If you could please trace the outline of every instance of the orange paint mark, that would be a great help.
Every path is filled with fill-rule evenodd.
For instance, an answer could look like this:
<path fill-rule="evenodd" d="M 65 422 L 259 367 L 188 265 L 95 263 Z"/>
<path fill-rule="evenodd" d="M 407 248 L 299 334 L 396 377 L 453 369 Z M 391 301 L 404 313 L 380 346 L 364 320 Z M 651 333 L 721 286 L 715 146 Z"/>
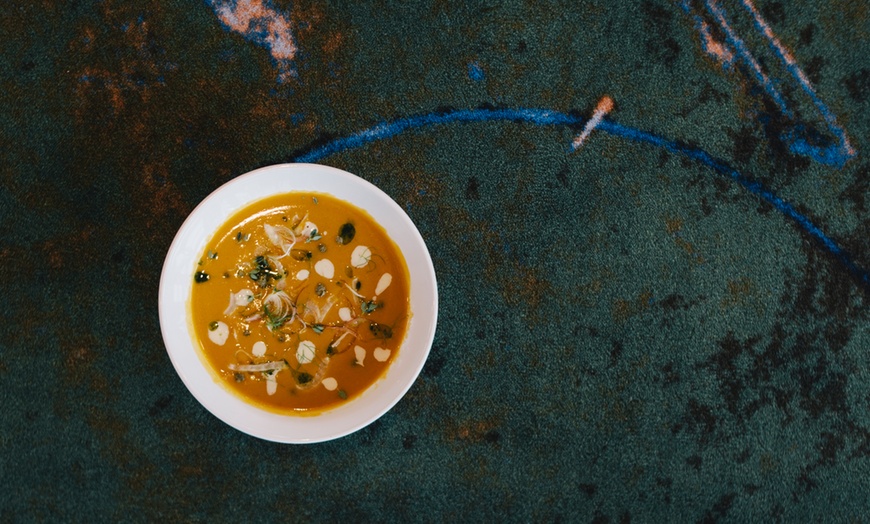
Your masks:
<path fill-rule="evenodd" d="M 576 137 L 572 144 L 572 148 L 575 150 L 581 147 L 591 133 L 601 122 L 606 115 L 614 109 L 614 101 L 610 96 L 604 95 L 597 104 L 592 116 L 585 126 L 583 131 L 580 135 Z"/>

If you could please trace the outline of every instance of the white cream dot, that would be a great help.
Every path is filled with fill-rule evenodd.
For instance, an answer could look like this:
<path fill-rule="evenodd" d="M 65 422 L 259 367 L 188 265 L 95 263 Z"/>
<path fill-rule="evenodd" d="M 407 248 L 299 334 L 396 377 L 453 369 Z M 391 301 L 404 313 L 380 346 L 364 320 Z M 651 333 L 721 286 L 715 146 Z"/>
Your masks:
<path fill-rule="evenodd" d="M 392 275 L 389 273 L 384 273 L 379 280 L 376 287 L 375 291 L 375 295 L 379 295 L 388 288 L 392 280 Z"/>
<path fill-rule="evenodd" d="M 236 305 L 242 306 L 246 306 L 253 300 L 254 296 L 253 292 L 248 289 L 244 289 L 235 294 L 234 300 Z"/>
<path fill-rule="evenodd" d="M 330 391 L 334 391 L 337 387 L 338 386 L 337 381 L 335 378 L 329 377 L 328 378 L 324 378 L 321 383 L 326 389 Z"/>
<path fill-rule="evenodd" d="M 253 345 L 252 350 L 252 354 L 257 357 L 262 357 L 265 353 L 267 348 L 265 342 L 259 341 Z"/>
<path fill-rule="evenodd" d="M 366 350 L 357 344 L 354 348 L 356 363 L 363 367 L 363 363 L 366 356 Z"/>
<path fill-rule="evenodd" d="M 371 259 L 372 255 L 371 250 L 366 246 L 361 245 L 356 247 L 353 251 L 351 255 L 351 265 L 356 268 L 361 268 L 366 266 Z"/>
<path fill-rule="evenodd" d="M 314 358 L 316 349 L 314 343 L 310 341 L 305 340 L 299 343 L 296 354 L 297 361 L 301 364 L 306 364 L 311 362 Z"/>
<path fill-rule="evenodd" d="M 390 356 L 391 350 L 386 349 L 378 347 L 373 350 L 373 356 L 377 361 L 381 362 L 385 362 Z"/>
<path fill-rule="evenodd" d="M 215 329 L 209 328 L 208 335 L 210 340 L 214 343 L 220 346 L 224 345 L 229 335 L 229 327 L 223 321 L 218 321 Z"/>
<path fill-rule="evenodd" d="M 306 280 L 309 276 L 309 271 L 306 269 L 302 269 L 296 274 L 295 278 L 298 280 Z"/>
<path fill-rule="evenodd" d="M 330 260 L 326 259 L 322 259 L 315 264 L 314 268 L 317 273 L 327 279 L 332 279 L 334 275 L 335 269 L 333 264 Z"/>
<path fill-rule="evenodd" d="M 273 395 L 276 393 L 277 389 L 277 383 L 275 379 L 275 378 L 271 376 L 267 378 L 266 383 L 267 394 L 269 395 Z"/>
<path fill-rule="evenodd" d="M 352 314 L 350 308 L 346 307 L 343 307 L 339 309 L 338 313 L 341 320 L 346 322 L 352 319 Z"/>

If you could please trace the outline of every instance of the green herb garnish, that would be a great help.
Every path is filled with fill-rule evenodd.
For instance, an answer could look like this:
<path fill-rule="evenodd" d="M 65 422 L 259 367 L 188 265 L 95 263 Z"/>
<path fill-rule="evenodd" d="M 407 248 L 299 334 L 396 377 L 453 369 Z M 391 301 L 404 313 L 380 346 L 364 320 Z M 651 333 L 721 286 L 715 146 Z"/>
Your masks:
<path fill-rule="evenodd" d="M 339 389 L 341 390 L 338 390 L 338 396 L 342 399 L 347 399 L 347 394 L 343 389 Z"/>
<path fill-rule="evenodd" d="M 219 325 L 217 321 L 213 321 L 209 323 L 208 327 L 209 331 L 215 331 L 218 327 Z"/>
<path fill-rule="evenodd" d="M 323 237 L 319 234 L 317 229 L 313 229 L 310 234 L 308 239 L 306 239 L 306 243 L 319 240 Z"/>
<path fill-rule="evenodd" d="M 286 315 L 280 315 L 271 311 L 268 303 L 263 306 L 264 313 L 266 317 L 267 326 L 273 330 L 280 328 L 286 320 Z"/>
<path fill-rule="evenodd" d="M 361 301 L 361 309 L 363 314 L 368 314 L 373 312 L 378 308 L 382 307 L 382 303 L 377 302 L 373 301 Z"/>
<path fill-rule="evenodd" d="M 271 265 L 268 257 L 259 254 L 254 260 L 255 268 L 248 273 L 248 277 L 253 281 L 257 282 L 261 288 L 269 287 L 273 280 L 281 279 L 282 275 L 278 273 Z"/>
<path fill-rule="evenodd" d="M 207 282 L 210 278 L 208 274 L 202 271 L 197 271 L 195 274 L 194 279 L 196 283 L 202 283 Z"/>
<path fill-rule="evenodd" d="M 322 324 L 312 324 L 312 329 L 315 333 L 319 334 L 323 332 L 324 330 L 324 325 Z"/>

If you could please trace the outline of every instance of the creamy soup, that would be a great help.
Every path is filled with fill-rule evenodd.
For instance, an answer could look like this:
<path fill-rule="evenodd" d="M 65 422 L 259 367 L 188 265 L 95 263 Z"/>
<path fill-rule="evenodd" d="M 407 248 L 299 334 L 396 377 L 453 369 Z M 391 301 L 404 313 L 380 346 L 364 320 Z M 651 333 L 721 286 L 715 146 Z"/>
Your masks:
<path fill-rule="evenodd" d="M 221 382 L 243 399 L 275 412 L 294 414 L 316 413 L 354 398 L 378 380 L 393 361 L 405 335 L 410 316 L 408 271 L 401 253 L 385 232 L 365 211 L 329 195 L 298 192 L 269 197 L 248 206 L 231 217 L 212 237 L 197 264 L 190 304 L 191 321 L 203 356 Z"/>

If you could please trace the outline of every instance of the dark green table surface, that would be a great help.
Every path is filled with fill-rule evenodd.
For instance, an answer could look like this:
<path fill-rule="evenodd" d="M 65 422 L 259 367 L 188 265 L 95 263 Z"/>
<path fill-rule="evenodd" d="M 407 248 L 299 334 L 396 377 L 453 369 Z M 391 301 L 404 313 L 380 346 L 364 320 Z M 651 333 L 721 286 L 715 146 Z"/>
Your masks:
<path fill-rule="evenodd" d="M 312 521 L 345 522 L 384 521 L 865 521 L 870 510 L 870 240 L 870 5 L 862 0 L 669 0 L 541 2 L 332 2 L 272 0 L 10 2 L 0 10 L 0 380 L 0 521 Z M 272 444 L 231 429 L 199 405 L 174 372 L 160 334 L 156 295 L 163 261 L 176 230 L 198 202 L 221 184 L 256 167 L 299 160 L 345 168 L 380 187 L 406 209 L 428 243 L 439 282 L 439 322 L 429 361 L 408 394 L 378 422 L 342 439 L 306 446 Z M 595 127 L 590 119 L 604 96 L 615 106 Z M 589 122 L 591 131 L 575 151 L 571 144 Z"/>

